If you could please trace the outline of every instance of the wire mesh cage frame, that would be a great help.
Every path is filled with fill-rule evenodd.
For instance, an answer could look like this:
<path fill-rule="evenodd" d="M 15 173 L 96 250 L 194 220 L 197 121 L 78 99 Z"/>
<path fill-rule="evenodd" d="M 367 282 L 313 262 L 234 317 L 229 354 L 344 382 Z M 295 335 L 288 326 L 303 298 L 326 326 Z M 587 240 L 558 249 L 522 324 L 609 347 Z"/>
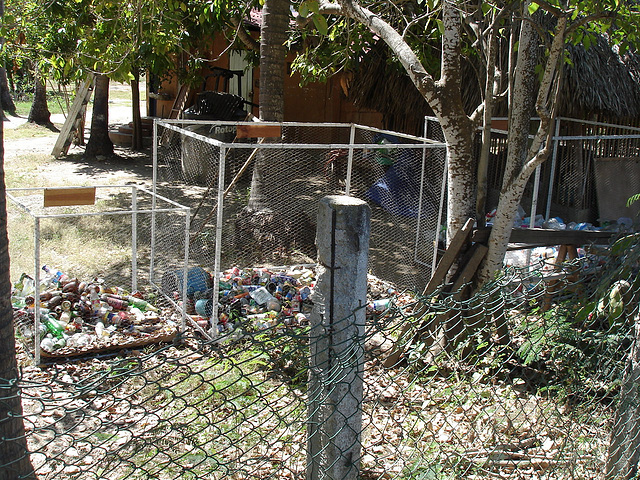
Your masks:
<path fill-rule="evenodd" d="M 33 236 L 34 240 L 34 263 L 33 278 L 35 286 L 35 299 L 39 298 L 40 294 L 41 246 L 41 235 L 40 224 L 42 220 L 53 219 L 110 216 L 131 216 L 132 221 L 131 264 L 131 286 L 134 291 L 138 286 L 138 267 L 137 251 L 138 237 L 136 215 L 147 214 L 151 215 L 151 252 L 149 274 L 149 284 L 177 309 L 181 318 L 179 331 L 184 333 L 187 318 L 185 309 L 180 307 L 163 289 L 154 278 L 156 254 L 156 228 L 155 215 L 165 213 L 172 213 L 184 216 L 185 220 L 185 229 L 184 233 L 185 243 L 183 255 L 182 278 L 187 278 L 189 252 L 188 247 L 190 208 L 176 202 L 138 185 L 96 185 L 94 186 L 77 186 L 57 187 L 52 190 L 64 190 L 71 192 L 80 190 L 91 189 L 95 192 L 104 189 L 120 189 L 131 192 L 131 208 L 106 211 L 88 212 L 46 213 L 47 206 L 36 209 L 23 202 L 17 194 L 21 192 L 27 192 L 35 194 L 42 191 L 43 197 L 50 187 L 34 187 L 12 188 L 5 189 L 7 196 L 15 206 L 32 218 L 34 226 Z M 41 362 L 40 336 L 34 333 L 34 364 L 38 366 Z M 151 208 L 138 209 L 138 200 L 140 193 L 151 196 Z M 34 308 L 34 332 L 39 332 L 41 313 L 39 308 Z M 183 306 L 187 295 L 187 282 L 183 281 L 181 285 L 180 297 Z M 159 207 L 158 203 L 164 203 L 166 207 Z"/>
<path fill-rule="evenodd" d="M 414 236 L 413 261 L 433 271 L 436 265 L 436 254 L 438 246 L 438 224 L 432 246 L 432 258 L 427 261 L 420 261 L 418 251 L 419 237 L 421 230 L 421 218 L 426 159 L 426 152 L 431 149 L 446 152 L 446 143 L 428 138 L 352 123 L 339 123 L 235 121 L 223 121 L 180 119 L 163 119 L 155 118 L 154 122 L 153 135 L 153 188 L 155 193 L 158 184 L 159 146 L 165 142 L 169 131 L 204 143 L 219 149 L 219 160 L 217 166 L 217 214 L 215 218 L 215 254 L 212 269 L 218 277 L 221 273 L 221 247 L 223 226 L 226 159 L 229 151 L 235 149 L 273 150 L 297 148 L 303 150 L 347 150 L 347 161 L 344 194 L 352 197 L 352 176 L 355 151 L 391 151 L 414 150 L 422 153 L 420 176 L 420 186 L 417 225 Z M 325 129 L 349 129 L 348 142 L 306 143 L 274 141 L 264 142 L 265 138 L 257 135 L 246 137 L 259 139 L 257 143 L 237 143 L 216 139 L 185 128 L 204 126 L 219 128 L 221 132 L 227 132 L 232 129 L 257 127 L 257 129 L 284 128 L 292 127 L 306 129 L 316 128 Z M 356 141 L 357 131 L 368 132 L 373 134 L 392 135 L 401 140 L 416 143 L 360 143 Z M 438 218 L 442 218 L 442 211 L 444 207 L 445 188 L 438 188 L 439 202 Z M 214 281 L 212 298 L 216 299 L 219 292 L 218 280 Z M 442 181 L 446 181 L 447 171 L 447 164 L 445 159 L 441 176 Z M 214 300 L 212 319 L 218 315 L 218 305 Z M 211 338 L 216 335 L 212 328 Z M 164 130 L 159 134 L 159 128 Z"/>

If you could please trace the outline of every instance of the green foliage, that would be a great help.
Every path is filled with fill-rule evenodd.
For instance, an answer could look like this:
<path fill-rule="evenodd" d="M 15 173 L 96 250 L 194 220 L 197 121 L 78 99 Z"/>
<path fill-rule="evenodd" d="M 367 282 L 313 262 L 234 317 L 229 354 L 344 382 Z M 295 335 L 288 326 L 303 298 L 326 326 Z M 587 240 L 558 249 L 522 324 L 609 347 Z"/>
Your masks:
<path fill-rule="evenodd" d="M 640 259 L 640 234 L 630 234 L 619 239 L 611 246 L 610 254 L 614 268 L 604 273 L 601 278 L 593 300 L 580 308 L 576 317 L 578 321 L 592 321 L 596 319 L 606 320 L 610 328 L 620 328 L 632 322 L 629 314 L 636 302 L 632 297 L 632 293 L 640 287 L 640 282 L 637 272 L 637 266 Z"/>
<path fill-rule="evenodd" d="M 204 59 L 210 48 L 209 40 L 214 33 L 231 27 L 230 20 L 233 15 L 241 16 L 249 6 L 226 0 L 171 0 L 159 3 L 136 0 L 125 2 L 108 2 L 89 0 L 38 2 L 34 0 L 6 0 L 6 12 L 0 26 L 0 34 L 6 39 L 5 48 L 7 63 L 17 64 L 26 60 L 41 70 L 44 76 L 64 82 L 70 82 L 85 75 L 88 70 L 106 74 L 114 80 L 128 83 L 136 73 L 147 71 L 160 76 L 175 68 L 175 59 L 187 51 L 194 59 Z"/>
<path fill-rule="evenodd" d="M 527 338 L 520 346 L 517 353 L 525 365 L 530 365 L 563 351 L 568 352 L 578 353 L 572 345 L 576 343 L 578 337 L 578 333 L 563 307 L 557 306 L 551 310 L 543 313 L 538 317 L 534 315 L 532 319 L 528 319 L 518 327 L 517 333 L 526 333 Z M 539 313 L 539 309 L 535 309 L 534 314 Z"/>
<path fill-rule="evenodd" d="M 561 304 L 544 313 L 537 311 L 517 328 L 516 333 L 524 339 L 517 351 L 524 365 L 533 366 L 543 371 L 548 371 L 550 376 L 543 390 L 554 392 L 562 397 L 580 398 L 592 395 L 606 395 L 618 386 L 623 373 L 632 332 L 628 325 L 621 325 L 615 328 L 577 321 L 577 307 L 567 304 Z"/>
<path fill-rule="evenodd" d="M 265 361 L 265 365 L 275 377 L 284 377 L 290 385 L 300 387 L 306 383 L 307 375 L 309 350 L 308 345 L 308 327 L 287 326 L 282 324 L 278 324 L 273 327 L 259 330 L 251 340 L 253 349 L 259 350 L 261 358 Z M 300 340 L 296 342 L 290 341 L 293 337 Z"/>

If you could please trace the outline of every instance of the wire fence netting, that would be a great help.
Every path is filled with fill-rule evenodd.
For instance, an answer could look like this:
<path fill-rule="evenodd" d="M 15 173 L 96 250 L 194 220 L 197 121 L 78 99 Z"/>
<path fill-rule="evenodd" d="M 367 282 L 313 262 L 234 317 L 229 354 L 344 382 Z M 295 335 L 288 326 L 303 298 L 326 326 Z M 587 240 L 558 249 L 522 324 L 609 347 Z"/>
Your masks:
<path fill-rule="evenodd" d="M 530 268 L 510 268 L 472 296 L 446 291 L 445 285 L 426 297 L 407 291 L 390 290 L 390 284 L 370 277 L 364 336 L 353 339 L 353 355 L 362 359 L 361 432 L 354 432 L 361 456 L 351 459 L 358 479 L 424 479 L 483 478 L 553 479 L 604 478 L 627 478 L 637 450 L 637 389 L 634 384 L 637 355 L 639 236 L 628 234 L 604 249 L 559 266 L 544 258 Z M 312 460 L 308 457 L 307 434 L 313 413 L 308 406 L 329 396 L 328 389 L 343 388 L 341 373 L 351 358 L 338 359 L 319 388 L 308 389 L 310 338 L 318 338 L 307 323 L 293 324 L 281 319 L 252 317 L 212 340 L 186 332 L 172 344 L 142 348 L 117 357 L 92 357 L 34 367 L 19 344 L 20 373 L 13 384 L 22 401 L 28 453 L 38 478 L 116 479 L 121 478 L 196 479 L 303 479 Z M 332 451 L 330 438 L 319 454 L 327 456 Z M 340 428 L 348 419 L 334 419 Z M 13 465 L 3 464 L 0 468 L 10 472 Z M 330 478 L 321 470 L 315 478 Z M 353 315 L 336 324 L 352 322 Z"/>
<path fill-rule="evenodd" d="M 506 478 L 521 479 L 632 478 L 637 469 L 639 401 L 636 390 L 640 352 L 638 347 L 639 235 L 625 234 L 605 248 L 587 247 L 575 261 L 559 262 L 553 248 L 533 249 L 531 267 L 509 267 L 475 294 L 467 284 L 454 292 L 448 283 L 421 295 L 435 264 L 445 193 L 445 148 L 440 142 L 351 125 L 259 124 L 257 137 L 245 123 L 156 122 L 154 157 L 154 191 L 149 200 L 116 197 L 103 200 L 126 208 L 126 220 L 116 220 L 99 204 L 102 221 L 85 224 L 49 217 L 34 247 L 43 260 L 63 261 L 77 277 L 99 271 L 90 296 L 82 298 L 85 341 L 101 343 L 58 349 L 54 337 L 41 365 L 34 365 L 35 297 L 14 302 L 18 366 L 16 378 L 0 379 L 3 443 L 16 445 L 41 479 L 411 479 Z M 346 317 L 333 319 L 332 333 L 315 326 L 318 252 L 314 243 L 319 200 L 329 194 L 352 195 L 369 204 L 371 225 L 366 303 Z M 70 237 L 82 244 L 85 235 L 102 237 L 105 230 L 109 252 L 121 250 L 122 258 L 106 262 L 96 254 L 70 261 L 73 249 L 55 239 Z M 133 289 L 138 279 L 149 303 L 111 288 L 111 283 Z M 42 319 L 66 314 L 55 290 Z M 19 458 L 13 464 L 0 458 L 0 474 L 17 479 Z M 333 343 L 326 335 L 349 331 L 359 321 L 345 346 Z M 159 211 L 155 201 L 170 198 L 177 210 Z M 172 327 L 170 336 L 147 341 L 162 326 Z M 9 223 L 24 227 L 27 222 L 11 213 Z M 136 313 L 120 313 L 108 308 L 119 305 Z M 25 437 L 11 434 L 24 423 Z M 130 340 L 134 343 L 117 343 L 115 334 Z M 11 401 L 19 396 L 21 411 Z"/>
<path fill-rule="evenodd" d="M 157 122 L 156 160 L 158 191 L 181 204 L 192 208 L 189 261 L 194 265 L 213 265 L 217 257 L 220 271 L 234 266 L 303 264 L 315 262 L 315 229 L 318 201 L 326 195 L 345 194 L 366 200 L 372 208 L 372 229 L 370 243 L 371 268 L 375 275 L 402 287 L 414 289 L 427 283 L 434 263 L 439 231 L 438 221 L 442 218 L 445 166 L 445 143 L 393 132 L 348 124 L 281 124 L 181 121 Z M 269 137 L 256 138 L 242 132 L 252 128 L 273 128 L 276 132 Z"/>

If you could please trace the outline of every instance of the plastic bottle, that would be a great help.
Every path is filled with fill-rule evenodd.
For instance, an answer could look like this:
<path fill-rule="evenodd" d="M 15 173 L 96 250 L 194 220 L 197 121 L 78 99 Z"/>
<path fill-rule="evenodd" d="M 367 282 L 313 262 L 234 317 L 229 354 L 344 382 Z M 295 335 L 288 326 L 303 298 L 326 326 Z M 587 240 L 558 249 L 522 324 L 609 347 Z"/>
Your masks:
<path fill-rule="evenodd" d="M 148 302 L 144 300 L 132 296 L 128 296 L 127 299 L 129 305 L 137 308 L 142 311 L 148 311 L 158 312 L 159 310 L 154 306 Z"/>
<path fill-rule="evenodd" d="M 382 312 L 386 310 L 390 307 L 391 303 L 391 299 L 379 299 L 381 300 L 376 300 L 372 302 L 371 302 L 367 305 L 367 309 L 371 312 Z"/>
<path fill-rule="evenodd" d="M 52 268 L 45 264 L 42 266 L 42 270 L 47 273 L 47 282 L 53 285 L 59 286 L 62 283 L 69 279 L 62 271 Z"/>
<path fill-rule="evenodd" d="M 46 351 L 51 353 L 54 349 L 54 342 L 53 338 L 48 337 L 44 337 L 40 343 L 40 345 L 41 349 Z"/>
<path fill-rule="evenodd" d="M 543 223 L 543 227 L 548 229 L 559 230 L 564 230 L 568 227 L 566 225 L 561 218 L 557 217 L 552 217 L 547 221 Z"/>
<path fill-rule="evenodd" d="M 95 329 L 95 333 L 97 337 L 109 336 L 106 332 L 105 327 L 102 321 L 101 322 L 100 320 L 96 322 Z"/>
<path fill-rule="evenodd" d="M 62 323 L 66 325 L 67 324 L 71 321 L 72 316 L 71 309 L 71 302 L 67 300 L 64 300 L 61 305 L 62 311 L 58 320 Z"/>
<path fill-rule="evenodd" d="M 96 287 L 91 287 L 89 295 L 89 301 L 91 305 L 92 314 L 97 315 L 99 311 L 101 306 L 101 302 L 99 297 L 97 291 Z"/>
<path fill-rule="evenodd" d="M 47 329 L 51 334 L 57 338 L 62 338 L 64 331 L 64 326 L 60 324 L 61 323 L 50 315 L 50 314 L 46 314 L 48 315 L 41 316 L 41 322 L 45 325 Z"/>

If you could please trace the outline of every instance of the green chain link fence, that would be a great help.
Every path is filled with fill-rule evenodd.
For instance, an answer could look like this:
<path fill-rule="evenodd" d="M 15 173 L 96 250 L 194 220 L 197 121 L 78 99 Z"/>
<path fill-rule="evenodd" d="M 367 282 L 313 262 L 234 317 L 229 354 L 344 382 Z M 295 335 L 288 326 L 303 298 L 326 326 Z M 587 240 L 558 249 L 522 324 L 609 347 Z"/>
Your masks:
<path fill-rule="evenodd" d="M 639 236 L 626 236 L 598 256 L 592 255 L 564 264 L 561 272 L 545 262 L 531 268 L 509 269 L 469 299 L 443 288 L 426 297 L 399 292 L 384 311 L 367 311 L 364 338 L 353 338 L 364 354 L 361 457 L 353 460 L 360 479 L 603 479 L 607 467 L 609 478 L 630 478 L 634 474 L 623 461 L 634 456 L 639 446 L 624 435 L 624 426 L 634 435 L 627 414 L 632 413 L 637 394 L 628 382 L 633 380 L 635 326 L 638 322 L 638 281 Z M 95 357 L 34 367 L 19 344 L 20 373 L 16 381 L 22 401 L 28 453 L 38 479 L 304 479 L 310 459 L 307 454 L 308 405 L 314 392 L 308 390 L 311 326 L 275 320 L 261 324 L 246 322 L 212 341 L 186 334 L 171 345 L 147 347 L 116 358 Z M 369 300 L 381 297 L 380 291 L 370 284 Z M 0 460 L 0 470 L 11 472 L 11 466 Z M 399 361 L 387 365 L 394 354 Z"/>

